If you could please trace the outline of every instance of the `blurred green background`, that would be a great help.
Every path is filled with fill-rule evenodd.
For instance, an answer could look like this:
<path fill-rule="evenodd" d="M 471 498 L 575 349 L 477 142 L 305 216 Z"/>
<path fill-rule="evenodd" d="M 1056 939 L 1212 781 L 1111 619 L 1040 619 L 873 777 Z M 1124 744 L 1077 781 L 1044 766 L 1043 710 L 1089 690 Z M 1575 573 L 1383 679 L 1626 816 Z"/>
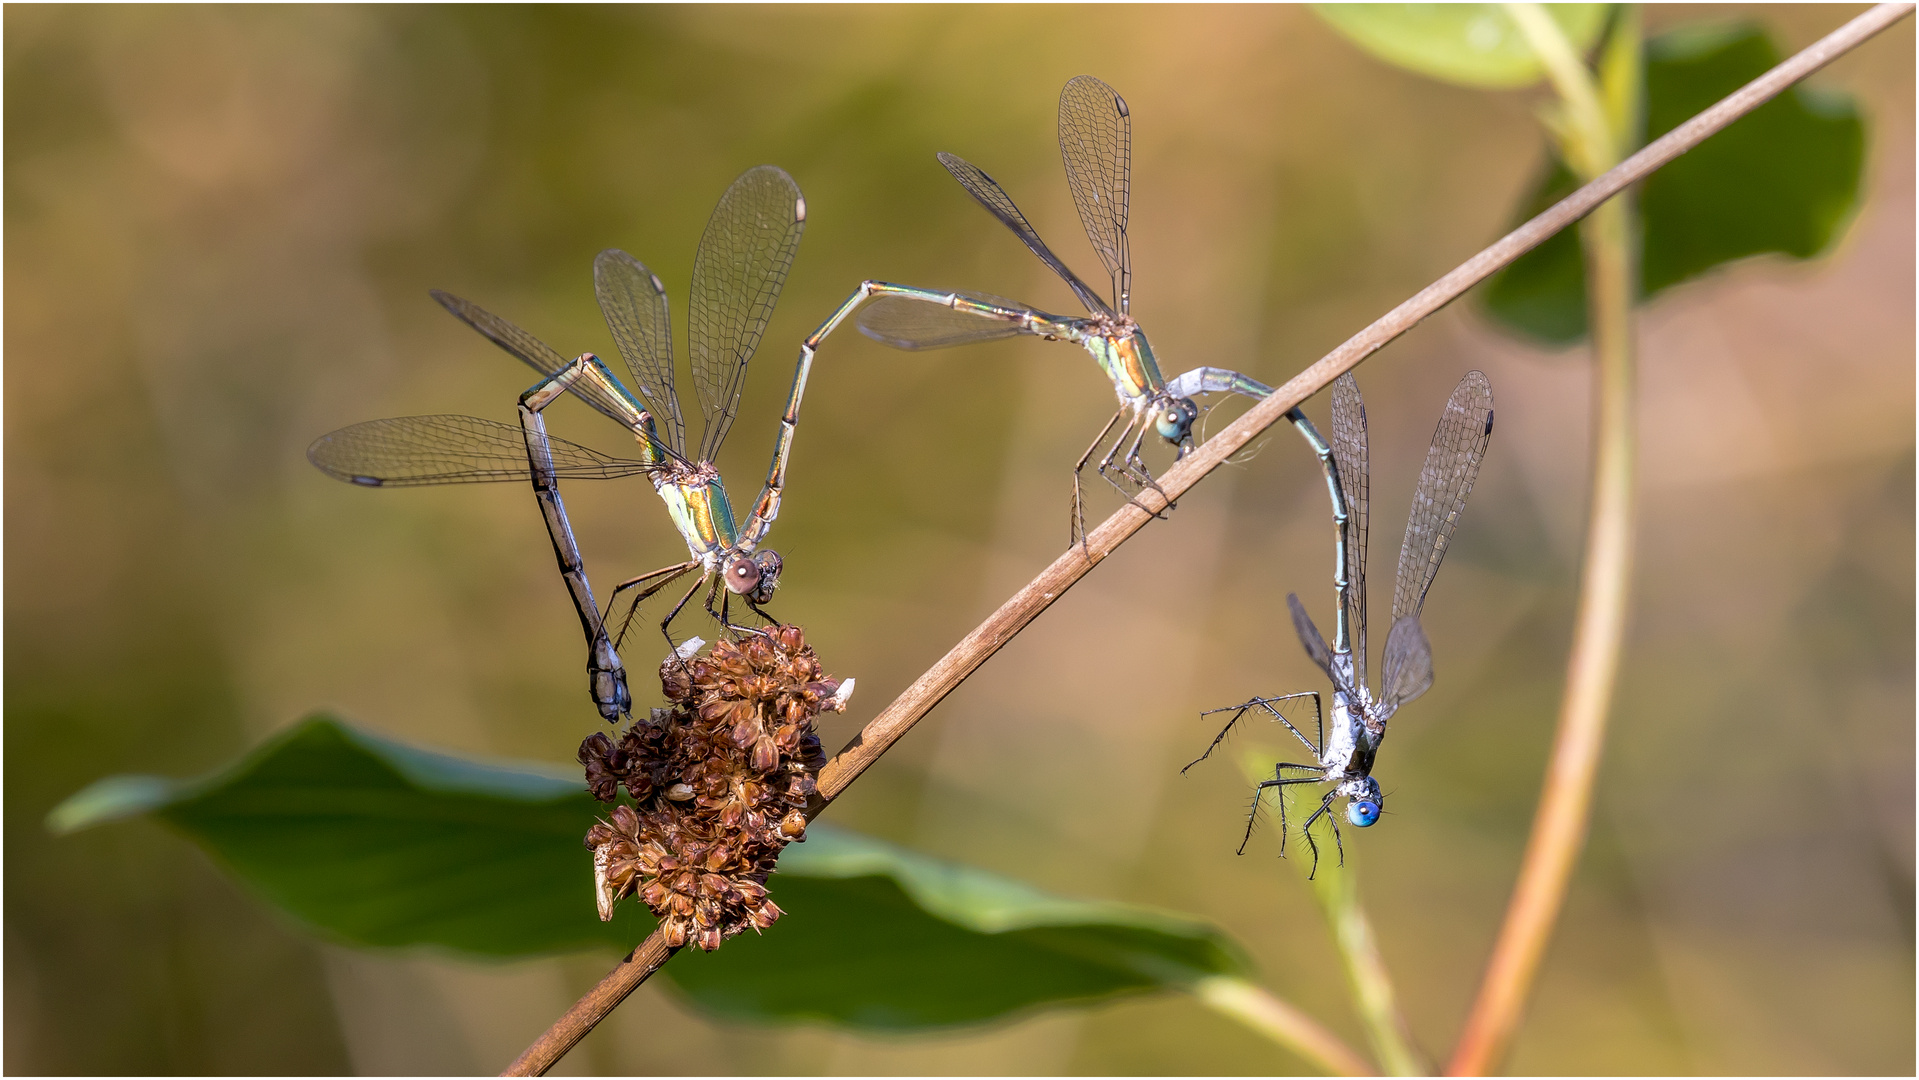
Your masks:
<path fill-rule="evenodd" d="M 1455 90 L 1368 60 L 1301 8 L 7 8 L 6 24 L 6 1069 L 10 1072 L 495 1072 L 610 965 L 605 954 L 488 967 L 430 954 L 369 955 L 318 942 L 232 885 L 198 850 L 146 822 L 51 839 L 45 810 L 104 773 L 204 773 L 317 706 L 402 738 L 458 751 L 566 761 L 596 720 L 583 691 L 581 643 L 532 500 L 519 486 L 368 492 L 327 480 L 302 458 L 314 436 L 369 417 L 455 411 L 507 420 L 529 374 L 429 301 L 431 286 L 470 296 L 569 351 L 612 349 L 590 292 L 593 253 L 619 245 L 651 264 L 681 307 L 698 233 L 725 184 L 752 164 L 780 163 L 806 191 L 810 227 L 721 462 L 743 503 L 763 470 L 797 342 L 863 277 L 984 290 L 1070 311 L 1071 296 L 933 162 L 954 150 L 992 172 L 1082 275 L 1098 270 L 1073 213 L 1053 137 L 1059 85 L 1084 71 L 1113 83 L 1134 112 L 1134 307 L 1169 371 L 1216 363 L 1277 383 L 1499 234 L 1542 164 L 1534 94 Z M 1913 1068 L 1914 42 L 1909 20 L 1813 80 L 1857 95 L 1870 128 L 1865 205 L 1836 253 L 1815 263 L 1747 262 L 1661 297 L 1641 320 L 1643 495 L 1632 633 L 1588 847 L 1513 1060 L 1515 1072 L 1910 1072 Z M 1076 895 L 1119 898 L 1203 914 L 1249 945 L 1269 985 L 1362 1043 L 1322 923 L 1270 823 L 1234 858 L 1246 790 L 1231 764 L 1177 774 L 1213 733 L 1199 709 L 1318 684 L 1282 613 L 1288 590 L 1330 619 L 1329 526 L 1315 463 L 1279 429 L 1103 565 L 945 703 L 832 810 L 834 822 Z M 1585 497 L 1588 391 L 1583 353 L 1536 351 L 1456 304 L 1359 369 L 1372 423 L 1376 562 L 1389 562 L 1433 417 L 1466 367 L 1491 375 L 1501 424 L 1450 561 L 1426 609 L 1440 677 L 1400 718 L 1378 768 L 1391 816 L 1348 846 L 1416 1035 L 1443 1052 L 1467 1008 L 1523 844 L 1558 701 Z M 861 693 L 824 734 L 835 747 L 1064 545 L 1070 464 L 1113 406 L 1083 353 L 1030 340 L 913 356 L 843 333 L 816 362 L 784 512 L 770 539 L 789 567 L 776 606 Z M 648 985 L 562 1063 L 561 1072 L 1272 1072 L 1298 1064 L 1190 1001 L 1153 997 L 922 1040 L 712 1023 Z M 566 489 L 593 576 L 604 583 L 678 559 L 681 544 L 643 483 Z M 1796 50 L 1855 9 L 1768 7 L 1749 13 Z M 548 414 L 555 433 L 620 452 L 613 426 L 571 403 Z M 1650 29 L 1738 11 L 1652 7 Z M 640 702 L 656 697 L 644 648 L 629 657 Z"/>

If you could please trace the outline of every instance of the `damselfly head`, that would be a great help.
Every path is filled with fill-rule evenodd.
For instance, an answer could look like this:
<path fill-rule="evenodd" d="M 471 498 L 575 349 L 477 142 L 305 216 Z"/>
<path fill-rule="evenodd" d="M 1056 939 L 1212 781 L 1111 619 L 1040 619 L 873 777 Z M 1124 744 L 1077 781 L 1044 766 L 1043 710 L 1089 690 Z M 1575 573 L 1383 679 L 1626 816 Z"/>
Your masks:
<path fill-rule="evenodd" d="M 1154 421 L 1157 432 L 1167 441 L 1177 446 L 1184 444 L 1190 438 L 1192 425 L 1198 416 L 1198 406 L 1189 398 L 1168 398 L 1155 405 Z"/>
<path fill-rule="evenodd" d="M 757 572 L 756 583 L 749 589 L 734 589 L 746 596 L 753 603 L 764 604 L 769 602 L 778 586 L 783 564 L 782 558 L 774 550 L 767 549 L 757 552 L 750 561 Z"/>
<path fill-rule="evenodd" d="M 1358 827 L 1367 827 L 1373 825 L 1378 819 L 1382 810 L 1383 797 L 1375 780 L 1368 776 L 1361 783 L 1361 790 L 1351 795 L 1346 810 L 1346 815 L 1350 823 Z"/>

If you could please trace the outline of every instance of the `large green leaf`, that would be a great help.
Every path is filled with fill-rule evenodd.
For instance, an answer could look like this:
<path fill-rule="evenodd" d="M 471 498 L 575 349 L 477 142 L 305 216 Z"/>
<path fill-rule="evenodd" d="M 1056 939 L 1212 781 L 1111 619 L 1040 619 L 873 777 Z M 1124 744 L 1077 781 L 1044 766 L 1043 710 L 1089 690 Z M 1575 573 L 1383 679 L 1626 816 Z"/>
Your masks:
<path fill-rule="evenodd" d="M 772 893 L 789 915 L 759 938 L 737 938 L 715 953 L 676 958 L 669 973 L 696 1001 L 717 1012 L 750 1018 L 822 1019 L 863 1027 L 906 1029 L 979 1021 L 1042 1003 L 1086 1001 L 1124 992 L 1187 986 L 1207 975 L 1244 975 L 1241 953 L 1221 934 L 1203 922 L 1123 904 L 1065 899 L 981 870 L 934 860 L 860 835 L 815 825 L 806 844 L 786 851 Z"/>
<path fill-rule="evenodd" d="M 1418 73 L 1465 86 L 1496 89 L 1522 88 L 1540 80 L 1545 72 L 1527 42 L 1500 4 L 1465 3 L 1457 4 L 1316 4 L 1318 14 L 1345 37 L 1382 60 Z M 1605 23 L 1607 4 L 1549 4 L 1546 9 L 1576 49 L 1583 52 L 1595 43 Z"/>
<path fill-rule="evenodd" d="M 1647 178 L 1639 194 L 1643 233 L 1641 296 L 1648 298 L 1730 261 L 1770 252 L 1804 260 L 1826 250 L 1839 236 L 1858 204 L 1864 149 L 1864 125 L 1851 98 L 1802 86 L 1787 91 Z M 1779 54 L 1763 31 L 1748 25 L 1675 30 L 1646 45 L 1646 115 L 1648 140 L 1662 135 L 1778 63 Z M 1487 311 L 1502 324 L 1553 344 L 1569 344 L 1585 335 L 1584 267 L 1575 230 L 1563 231 L 1495 276 L 1482 294 Z M 1573 174 L 1555 161 L 1517 217 L 1523 222 L 1576 188 Z"/>
<path fill-rule="evenodd" d="M 436 946 L 489 957 L 525 956 L 594 947 L 628 948 L 652 928 L 643 908 L 626 901 L 613 924 L 594 916 L 590 860 L 580 838 L 602 809 L 575 775 L 538 766 L 481 763 L 410 747 L 316 716 L 284 733 L 219 775 L 193 783 L 130 775 L 99 780 L 52 811 L 50 827 L 66 832 L 136 815 L 153 815 L 200 845 L 265 898 L 335 940 L 361 946 Z M 862 1027 L 913 1029 L 982 1021 L 1022 1009 L 1188 985 L 1210 975 L 1242 976 L 1245 963 L 1232 943 L 1207 923 L 1128 905 L 1065 899 L 977 869 L 942 862 L 820 823 L 783 857 L 771 891 L 787 915 L 762 936 L 742 935 L 709 956 L 689 949 L 662 973 L 698 1004 L 714 1012 L 745 1019 L 821 1019 Z"/>
<path fill-rule="evenodd" d="M 595 913 L 590 858 L 581 841 L 598 807 L 578 777 L 535 766 L 486 764 L 414 748 L 317 716 L 287 730 L 217 776 L 189 783 L 142 776 L 111 777 L 90 786 L 51 811 L 48 824 L 60 833 L 135 814 L 150 813 L 198 844 L 267 900 L 338 941 L 369 946 L 433 945 L 486 956 L 507 957 L 607 946 L 629 948 L 651 931 L 652 918 L 636 905 L 621 905 L 626 914 L 605 925 Z"/>

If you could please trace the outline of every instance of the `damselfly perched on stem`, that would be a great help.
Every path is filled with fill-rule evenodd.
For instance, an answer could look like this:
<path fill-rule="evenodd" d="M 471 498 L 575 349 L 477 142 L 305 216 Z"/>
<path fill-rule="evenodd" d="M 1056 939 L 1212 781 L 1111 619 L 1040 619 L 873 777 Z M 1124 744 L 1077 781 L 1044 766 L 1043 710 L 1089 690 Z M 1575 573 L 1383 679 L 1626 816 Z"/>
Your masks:
<path fill-rule="evenodd" d="M 939 153 L 938 160 L 976 200 L 1005 225 L 1070 288 L 1089 314 L 1082 317 L 1050 314 L 1025 304 L 977 292 L 940 290 L 868 280 L 803 345 L 803 356 L 810 356 L 843 319 L 870 299 L 858 322 L 863 333 L 887 345 L 906 350 L 934 349 L 1022 335 L 1072 342 L 1087 350 L 1111 382 L 1120 406 L 1074 467 L 1071 518 L 1072 543 L 1085 543 L 1081 473 L 1123 418 L 1126 422 L 1096 466 L 1098 473 L 1130 500 L 1138 489 L 1158 486 L 1139 455 L 1148 431 L 1155 431 L 1182 456 L 1193 446 L 1192 427 L 1199 411 L 1192 398 L 1205 393 L 1232 392 L 1261 400 L 1271 388 L 1238 372 L 1216 367 L 1199 367 L 1167 381 L 1143 331 L 1130 315 L 1131 272 L 1128 226 L 1130 195 L 1130 112 L 1124 100 L 1100 79 L 1084 74 L 1066 83 L 1059 101 L 1059 141 L 1071 193 L 1087 235 L 1111 278 L 1111 300 L 1081 280 L 1044 242 L 1005 191 L 982 170 L 954 154 Z M 1296 409 L 1287 416 L 1319 451 L 1324 446 Z"/>
<path fill-rule="evenodd" d="M 1265 789 L 1279 788 L 1282 856 L 1286 829 L 1284 789 L 1296 785 L 1333 783 L 1301 829 L 1317 862 L 1318 850 L 1309 829 L 1324 814 L 1344 860 L 1337 820 L 1329 811 L 1336 798 L 1347 797 L 1346 820 L 1361 828 L 1377 822 L 1384 799 L 1371 771 L 1388 722 L 1398 708 L 1427 691 L 1433 679 L 1431 648 L 1418 618 L 1478 472 L 1493 427 L 1493 399 L 1488 379 L 1477 370 L 1468 372 L 1448 400 L 1429 449 L 1414 497 L 1398 566 L 1391 625 L 1382 654 L 1378 692 L 1367 686 L 1366 579 L 1369 485 L 1366 415 L 1357 384 L 1350 372 L 1339 377 L 1332 391 L 1332 445 L 1337 478 L 1335 583 L 1338 594 L 1334 641 L 1330 648 L 1294 593 L 1287 596 L 1294 626 L 1306 653 L 1333 683 L 1332 732 L 1327 732 L 1318 691 L 1257 698 L 1201 715 L 1232 711 L 1234 715 L 1189 769 L 1210 755 L 1249 711 L 1264 710 L 1310 749 L 1312 763 L 1275 763 L 1273 778 L 1258 783 L 1240 852 L 1250 838 Z M 1290 702 L 1310 703 L 1314 736 L 1310 737 L 1280 707 Z"/>
<path fill-rule="evenodd" d="M 773 550 L 759 548 L 777 515 L 811 354 L 801 356 L 764 486 L 744 524 L 738 524 L 714 461 L 736 415 L 746 371 L 774 308 L 805 224 L 805 202 L 793 179 L 775 166 L 760 166 L 743 173 L 723 195 L 702 236 L 694 262 L 689 317 L 689 360 L 704 427 L 696 453 L 689 450 L 675 385 L 669 310 L 663 284 L 642 263 L 620 250 L 603 250 L 594 262 L 595 285 L 600 306 L 634 381 L 630 390 L 591 352 L 571 360 L 514 324 L 450 293 L 432 293 L 451 313 L 545 376 L 519 398 L 519 427 L 467 416 L 418 416 L 365 422 L 324 435 L 309 448 L 309 459 L 330 476 L 365 486 L 404 486 L 530 479 L 589 645 L 588 671 L 593 700 L 609 722 L 631 710 L 618 650 L 641 602 L 690 572 L 701 576 L 659 624 L 672 647 L 671 623 L 703 585 L 708 589 L 703 606 L 729 631 L 748 629 L 732 623 L 726 603 L 733 594 L 769 623 L 776 621 L 762 610 L 778 584 L 783 562 Z M 559 478 L 598 479 L 639 474 L 649 477 L 689 549 L 690 559 L 621 582 L 602 613 L 596 602 L 557 487 Z M 640 446 L 638 459 L 619 459 L 547 434 L 540 411 L 567 390 L 630 431 Z M 621 595 L 635 590 L 617 635 L 606 630 Z"/>

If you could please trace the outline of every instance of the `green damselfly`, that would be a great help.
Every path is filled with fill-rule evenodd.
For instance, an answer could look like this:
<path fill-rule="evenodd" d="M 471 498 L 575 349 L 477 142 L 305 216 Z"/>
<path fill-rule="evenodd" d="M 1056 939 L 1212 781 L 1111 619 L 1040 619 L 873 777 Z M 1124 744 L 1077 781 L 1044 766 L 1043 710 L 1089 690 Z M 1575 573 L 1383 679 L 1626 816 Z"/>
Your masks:
<path fill-rule="evenodd" d="M 1084 74 L 1067 82 L 1059 101 L 1059 140 L 1069 186 L 1084 229 L 1111 278 L 1111 301 L 1077 276 L 1048 246 L 1004 190 L 982 170 L 954 154 L 940 153 L 937 159 L 974 198 L 1007 227 L 1068 286 L 1088 312 L 1087 316 L 1061 316 L 984 293 L 933 289 L 868 280 L 802 345 L 802 357 L 809 357 L 842 320 L 864 304 L 858 323 L 865 334 L 895 348 L 914 350 L 941 348 L 1021 335 L 1071 342 L 1087 349 L 1111 383 L 1120 406 L 1074 467 L 1071 515 L 1071 541 L 1084 545 L 1084 499 L 1080 476 L 1117 425 L 1121 432 L 1097 463 L 1097 472 L 1130 500 L 1142 488 L 1158 486 L 1139 454 L 1149 430 L 1156 432 L 1182 456 L 1193 446 L 1192 427 L 1199 413 L 1194 396 L 1225 391 L 1259 399 L 1272 392 L 1265 384 L 1225 367 L 1198 367 L 1167 381 L 1144 332 L 1130 315 L 1131 269 L 1128 227 L 1130 197 L 1130 111 L 1124 99 L 1100 79 Z M 1325 446 L 1297 408 L 1287 415 L 1326 463 Z"/>
<path fill-rule="evenodd" d="M 732 623 L 727 604 L 733 594 L 769 623 L 775 621 L 761 609 L 778 585 L 783 563 L 775 551 L 759 548 L 778 513 L 811 354 L 800 358 L 763 489 L 743 524 L 738 522 L 714 461 L 737 413 L 746 370 L 767 325 L 798 246 L 806 216 L 804 199 L 791 177 L 773 165 L 744 172 L 726 191 L 705 228 L 695 258 L 689 307 L 690 365 L 704 427 L 697 449 L 689 450 L 675 382 L 668 301 L 660 279 L 635 258 L 619 250 L 602 251 L 593 264 L 597 299 L 634 382 L 630 390 L 591 352 L 570 359 L 514 324 L 468 301 L 437 290 L 432 294 L 448 311 L 545 376 L 519 398 L 519 427 L 474 417 L 442 415 L 395 418 L 356 424 L 321 437 L 309 450 L 309 460 L 332 477 L 369 487 L 531 480 L 589 647 L 588 670 L 593 701 L 609 722 L 631 710 L 618 650 L 642 602 L 690 572 L 700 577 L 659 624 L 672 647 L 671 623 L 704 584 L 706 610 L 729 631 L 749 629 Z M 558 490 L 558 479 L 599 479 L 647 475 L 688 547 L 690 559 L 620 582 L 603 612 L 596 602 Z M 640 447 L 638 458 L 618 458 L 548 435 L 540 412 L 566 390 L 629 430 Z M 631 596 L 617 635 L 606 629 L 623 594 Z"/>

